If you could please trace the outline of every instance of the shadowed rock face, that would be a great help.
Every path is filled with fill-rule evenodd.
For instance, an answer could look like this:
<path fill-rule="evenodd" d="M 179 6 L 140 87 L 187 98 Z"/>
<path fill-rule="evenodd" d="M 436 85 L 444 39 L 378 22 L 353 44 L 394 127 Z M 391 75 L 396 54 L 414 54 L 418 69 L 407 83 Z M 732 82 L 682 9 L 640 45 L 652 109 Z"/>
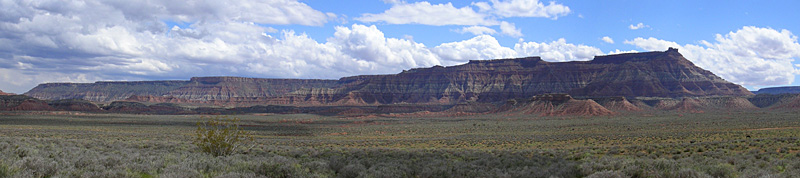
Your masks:
<path fill-rule="evenodd" d="M 85 100 L 75 99 L 64 99 L 66 100 L 61 100 L 49 101 L 48 104 L 49 105 L 54 108 L 58 110 L 73 111 L 82 111 L 97 112 L 101 111 L 101 108 L 96 105 L 95 104 Z"/>
<path fill-rule="evenodd" d="M 0 97 L 0 111 L 51 111 L 55 109 L 47 104 L 47 102 L 32 97 L 21 95 L 4 95 Z"/>
<path fill-rule="evenodd" d="M 752 95 L 749 91 L 738 85 L 726 81 L 709 72 L 694 65 L 674 49 L 662 52 L 633 53 L 595 57 L 593 61 L 547 62 L 536 57 L 490 60 L 475 60 L 463 65 L 413 69 L 392 75 L 370 75 L 347 77 L 336 80 L 294 79 L 268 79 L 233 77 L 196 77 L 188 81 L 122 82 L 100 82 L 88 84 L 42 84 L 25 94 L 42 99 L 61 99 L 76 98 L 94 101 L 113 101 L 127 99 L 144 102 L 181 102 L 239 106 L 260 104 L 297 105 L 372 105 L 405 103 L 448 104 L 463 102 L 500 102 L 517 98 L 530 98 L 538 94 L 553 93 L 565 93 L 579 97 L 604 97 L 608 96 L 649 97 L 737 96 Z"/>

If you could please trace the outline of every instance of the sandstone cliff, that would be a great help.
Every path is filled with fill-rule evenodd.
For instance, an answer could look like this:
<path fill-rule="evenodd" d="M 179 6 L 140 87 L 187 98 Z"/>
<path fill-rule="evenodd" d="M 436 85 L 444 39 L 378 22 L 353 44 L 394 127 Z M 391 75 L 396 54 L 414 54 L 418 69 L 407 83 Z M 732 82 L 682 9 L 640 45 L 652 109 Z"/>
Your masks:
<path fill-rule="evenodd" d="M 137 81 L 135 82 L 106 82 L 84 83 L 51 83 L 41 84 L 27 92 L 24 95 L 47 100 L 74 99 L 80 99 L 98 102 L 103 102 L 123 100 L 133 95 L 149 95 L 160 96 L 168 92 L 190 83 L 186 81 Z"/>
<path fill-rule="evenodd" d="M 25 94 L 42 99 L 69 99 L 73 98 L 104 102 L 122 100 L 155 103 L 161 102 L 192 103 L 233 106 L 271 105 L 299 105 L 303 106 L 326 105 L 349 105 L 353 106 L 399 104 L 454 104 L 468 102 L 495 103 L 518 98 L 530 98 L 536 95 L 550 93 L 567 93 L 573 96 L 590 97 L 667 97 L 744 96 L 753 94 L 740 86 L 726 81 L 688 61 L 675 49 L 660 52 L 631 53 L 596 57 L 591 61 L 557 62 L 546 62 L 537 57 L 490 60 L 474 60 L 462 65 L 413 69 L 392 75 L 369 75 L 346 77 L 336 80 L 296 79 L 269 79 L 234 77 L 195 77 L 188 81 L 122 82 L 101 82 L 86 84 L 65 83 L 41 84 Z"/>

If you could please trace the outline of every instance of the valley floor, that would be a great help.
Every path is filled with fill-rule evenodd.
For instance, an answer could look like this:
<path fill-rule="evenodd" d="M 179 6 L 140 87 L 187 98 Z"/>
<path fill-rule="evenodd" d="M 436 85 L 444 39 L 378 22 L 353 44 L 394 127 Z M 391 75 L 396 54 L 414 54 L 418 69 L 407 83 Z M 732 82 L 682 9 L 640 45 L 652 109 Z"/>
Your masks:
<path fill-rule="evenodd" d="M 243 127 L 256 138 L 253 149 L 228 156 L 215 157 L 202 152 L 191 143 L 197 122 L 211 116 L 183 115 L 133 115 L 56 112 L 0 112 L 0 177 L 501 177 L 787 177 L 800 176 L 800 112 L 758 112 L 692 113 L 639 113 L 592 117 L 548 117 L 494 114 L 453 117 L 416 117 L 412 115 L 354 116 L 282 115 L 236 115 Z"/>

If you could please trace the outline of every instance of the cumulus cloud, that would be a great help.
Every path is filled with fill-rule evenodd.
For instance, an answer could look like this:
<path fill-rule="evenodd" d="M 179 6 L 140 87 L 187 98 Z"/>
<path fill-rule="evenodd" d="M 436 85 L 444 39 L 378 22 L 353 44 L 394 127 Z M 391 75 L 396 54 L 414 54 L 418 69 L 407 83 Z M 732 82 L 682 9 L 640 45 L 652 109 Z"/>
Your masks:
<path fill-rule="evenodd" d="M 469 60 L 496 59 L 503 58 L 509 58 L 518 56 L 515 50 L 501 46 L 497 40 L 493 37 L 488 35 L 480 35 L 470 39 L 458 42 L 444 43 L 432 49 L 433 52 L 440 56 L 443 60 L 449 62 L 446 64 L 454 64 L 466 62 Z"/>
<path fill-rule="evenodd" d="M 517 57 L 537 54 L 501 46 L 493 36 L 479 35 L 471 39 L 429 47 L 408 37 L 403 39 L 386 37 L 376 26 L 355 24 L 335 27 L 331 37 L 322 41 L 316 40 L 303 33 L 270 27 L 271 24 L 322 25 L 338 16 L 314 10 L 302 2 L 284 0 L 251 2 L 242 0 L 221 2 L 201 1 L 190 3 L 182 1 L 135 1 L 123 3 L 108 1 L 41 1 L 4 3 L 0 11 L 0 80 L 3 91 L 23 93 L 41 82 L 91 82 L 103 80 L 144 80 L 187 79 L 193 76 L 232 76 L 282 78 L 318 78 L 333 79 L 351 75 L 396 73 L 409 68 L 459 64 L 471 60 Z M 544 45 L 568 47 L 552 47 L 539 52 L 547 59 L 570 60 L 585 56 L 577 49 L 582 45 L 574 45 L 562 42 L 540 43 Z M 492 34 L 499 32 L 487 27 L 475 25 L 476 28 L 464 28 L 464 32 Z M 168 26 L 165 20 L 187 25 Z M 389 3 L 408 4 L 402 1 L 393 1 Z M 545 50 L 566 50 L 557 53 Z M 501 33 L 510 32 L 501 27 Z"/>
<path fill-rule="evenodd" d="M 438 26 L 448 25 L 489 26 L 493 26 L 500 25 L 501 30 L 504 34 L 515 37 L 522 36 L 520 31 L 511 23 L 498 21 L 497 19 L 513 17 L 539 17 L 555 19 L 570 13 L 569 7 L 552 2 L 546 5 L 536 0 L 514 0 L 504 1 L 492 0 L 489 2 L 474 2 L 469 6 L 458 8 L 453 6 L 452 3 L 440 4 L 432 4 L 426 1 L 411 3 L 407 3 L 403 1 L 392 0 L 383 2 L 392 4 L 391 8 L 381 13 L 376 14 L 368 13 L 363 14 L 355 19 L 362 22 L 372 23 L 375 22 L 385 22 L 391 24 L 418 24 Z M 486 34 L 487 30 L 482 28 L 482 34 Z M 477 27 L 471 27 L 471 30 L 477 30 Z M 474 6 L 479 11 L 474 11 Z"/>
<path fill-rule="evenodd" d="M 610 44 L 614 44 L 614 41 L 611 37 L 605 36 L 600 39 L 605 42 Z"/>
<path fill-rule="evenodd" d="M 510 23 L 503 21 L 500 25 L 501 32 L 506 35 L 513 37 L 519 37 L 523 36 L 521 32 L 521 30 L 516 28 L 514 23 Z"/>
<path fill-rule="evenodd" d="M 357 60 L 379 65 L 370 70 L 394 71 L 405 68 L 425 66 L 431 66 L 440 64 L 438 58 L 425 47 L 425 45 L 404 39 L 386 38 L 383 33 L 374 26 L 367 26 L 354 24 L 351 28 L 341 27 L 336 27 L 336 31 L 333 38 L 329 39 L 328 45 L 334 46 L 345 54 Z"/>
<path fill-rule="evenodd" d="M 504 17 L 540 17 L 556 19 L 561 16 L 564 16 L 570 13 L 570 8 L 561 4 L 558 4 L 553 1 L 546 5 L 541 2 L 537 0 L 511 0 L 505 1 L 491 0 L 492 4 L 491 12 L 499 16 Z M 487 11 L 489 9 L 485 9 L 485 4 L 483 8 L 480 9 Z"/>
<path fill-rule="evenodd" d="M 400 3 L 394 4 L 391 8 L 380 14 L 373 14 L 367 13 L 355 19 L 364 22 L 385 22 L 391 24 L 418 24 L 439 26 L 446 25 L 496 25 L 499 23 L 486 14 L 476 12 L 470 7 L 455 8 L 452 3 L 442 4 L 432 4 L 426 1 L 412 3 Z"/>
<path fill-rule="evenodd" d="M 637 23 L 639 24 L 633 25 L 634 24 L 629 25 L 629 29 L 633 30 L 637 30 L 643 28 L 649 27 L 649 25 L 646 25 L 642 23 Z"/>
<path fill-rule="evenodd" d="M 553 62 L 576 61 L 585 61 L 593 59 L 596 55 L 603 55 L 602 51 L 598 48 L 584 45 L 578 45 L 567 43 L 565 39 L 562 38 L 549 43 L 525 42 L 521 39 L 515 44 L 514 49 L 518 54 L 518 56 L 540 56 L 544 60 Z"/>
<path fill-rule="evenodd" d="M 480 35 L 489 34 L 487 35 L 495 34 L 498 32 L 497 31 L 488 27 L 482 26 L 471 26 L 467 27 L 464 27 L 460 29 L 455 30 L 456 32 L 461 33 L 470 33 L 476 35 Z"/>
<path fill-rule="evenodd" d="M 263 24 L 282 24 L 321 25 L 334 15 L 317 11 L 302 3 L 291 0 L 261 2 L 228 1 L 222 2 L 201 1 L 190 3 L 179 1 L 138 1 L 127 3 L 96 1 L 41 1 L 4 3 L 0 16 L 0 69 L 3 74 L 0 83 L 5 83 L 2 90 L 22 93 L 41 82 L 88 82 L 100 80 L 138 80 L 185 79 L 192 76 L 225 75 L 260 77 L 305 78 L 335 78 L 356 74 L 369 74 L 398 72 L 403 69 L 440 64 L 438 58 L 422 44 L 404 39 L 385 38 L 374 26 L 354 25 L 350 27 L 337 27 L 335 36 L 327 42 L 318 42 L 303 34 L 297 34 L 290 30 L 284 30 L 274 37 L 270 34 L 279 31 Z M 187 23 L 191 25 L 167 27 L 164 20 Z"/>
<path fill-rule="evenodd" d="M 611 55 L 617 54 L 630 53 L 636 53 L 639 51 L 635 50 L 628 50 L 626 51 L 617 49 L 614 51 L 610 51 L 606 54 Z"/>
<path fill-rule="evenodd" d="M 469 60 L 496 59 L 518 57 L 540 56 L 543 60 L 553 62 L 580 61 L 592 60 L 595 56 L 604 54 L 597 48 L 584 45 L 579 45 L 568 43 L 563 38 L 549 43 L 526 42 L 522 39 L 512 48 L 502 47 L 494 37 L 487 35 L 481 35 L 470 39 L 458 42 L 444 43 L 432 49 L 433 52 L 441 57 L 443 63 L 447 65 L 462 63 Z"/>
<path fill-rule="evenodd" d="M 738 84 L 752 86 L 779 85 L 791 84 L 798 71 L 792 63 L 796 57 L 800 57 L 800 45 L 797 41 L 797 37 L 787 30 L 777 30 L 769 28 L 746 26 L 741 29 L 724 34 L 717 34 L 715 42 L 701 41 L 701 45 L 690 44 L 680 45 L 674 42 L 653 38 L 638 38 L 624 42 L 646 50 L 664 50 L 668 47 L 677 47 L 684 56 L 697 65 L 714 73 L 727 80 Z"/>

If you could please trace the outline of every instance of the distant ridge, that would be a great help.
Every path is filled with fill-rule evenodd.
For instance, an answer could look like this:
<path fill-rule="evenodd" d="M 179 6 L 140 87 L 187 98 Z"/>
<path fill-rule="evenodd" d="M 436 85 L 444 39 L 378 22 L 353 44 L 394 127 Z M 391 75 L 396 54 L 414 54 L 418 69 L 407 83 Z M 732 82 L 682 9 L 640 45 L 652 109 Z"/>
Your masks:
<path fill-rule="evenodd" d="M 472 60 L 465 64 L 453 66 L 436 66 L 428 68 L 417 68 L 390 75 L 367 75 L 344 77 L 338 80 L 298 79 L 273 79 L 234 77 L 194 77 L 187 81 L 100 82 L 92 83 L 57 83 L 41 84 L 24 94 L 45 100 L 70 99 L 81 99 L 98 102 L 107 102 L 125 100 L 140 102 L 158 102 L 162 101 L 237 106 L 266 105 L 296 105 L 300 106 L 339 105 L 429 104 L 453 104 L 465 102 L 495 103 L 518 98 L 530 98 L 536 95 L 551 93 L 565 93 L 577 97 L 664 97 L 745 96 L 753 94 L 740 86 L 726 81 L 708 71 L 698 67 L 681 55 L 676 48 L 663 51 L 597 56 L 591 61 L 547 62 L 538 57 L 486 60 Z M 624 102 L 620 109 L 634 109 Z"/>
<path fill-rule="evenodd" d="M 16 95 L 12 93 L 6 93 L 1 90 L 0 91 L 0 96 L 5 95 Z"/>
<path fill-rule="evenodd" d="M 800 93 L 800 86 L 786 86 L 782 87 L 776 87 L 762 88 L 757 91 L 752 92 L 755 94 L 793 94 Z"/>

